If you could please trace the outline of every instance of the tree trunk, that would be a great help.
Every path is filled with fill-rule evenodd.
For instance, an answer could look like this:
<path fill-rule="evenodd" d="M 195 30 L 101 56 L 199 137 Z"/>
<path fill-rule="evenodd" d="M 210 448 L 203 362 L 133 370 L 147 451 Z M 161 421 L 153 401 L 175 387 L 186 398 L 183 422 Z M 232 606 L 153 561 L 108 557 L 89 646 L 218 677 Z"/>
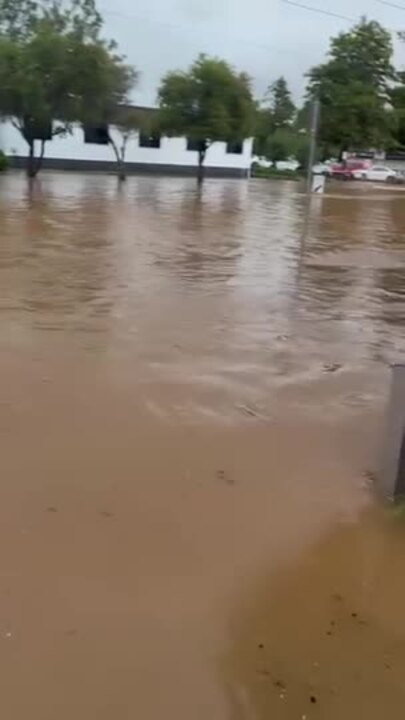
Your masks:
<path fill-rule="evenodd" d="M 37 161 L 36 166 L 36 171 L 35 175 L 37 175 L 42 168 L 44 155 L 45 151 L 45 141 L 41 139 L 41 147 L 40 154 Z"/>
<path fill-rule="evenodd" d="M 35 168 L 35 155 L 34 140 L 30 140 L 28 143 L 29 147 L 29 153 L 27 163 L 27 175 L 29 179 L 35 178 L 36 173 Z"/>
<path fill-rule="evenodd" d="M 205 149 L 200 149 L 199 152 L 198 162 L 197 181 L 200 188 L 203 184 L 205 176 L 205 168 L 204 164 L 206 153 L 206 147 L 203 148 Z"/>
<path fill-rule="evenodd" d="M 123 139 L 120 155 L 120 160 L 119 177 L 121 182 L 126 181 L 127 177 L 126 173 L 125 160 L 126 148 L 129 136 L 130 135 L 124 134 Z"/>
<path fill-rule="evenodd" d="M 37 176 L 42 166 L 45 148 L 45 141 L 41 139 L 41 150 L 37 159 L 35 156 L 35 142 L 32 138 L 28 141 L 29 148 L 29 152 L 27 164 L 27 174 L 28 178 L 33 179 Z"/>
<path fill-rule="evenodd" d="M 340 150 L 339 157 L 340 162 L 343 162 L 344 160 L 344 155 L 348 150 L 348 146 L 349 145 L 345 144 L 343 145 L 342 145 Z"/>
<path fill-rule="evenodd" d="M 125 154 L 126 144 L 124 143 L 120 152 L 113 138 L 109 134 L 109 141 L 113 149 L 114 153 L 116 157 L 117 165 L 117 172 L 118 178 L 120 182 L 124 182 L 126 180 L 125 159 Z"/>

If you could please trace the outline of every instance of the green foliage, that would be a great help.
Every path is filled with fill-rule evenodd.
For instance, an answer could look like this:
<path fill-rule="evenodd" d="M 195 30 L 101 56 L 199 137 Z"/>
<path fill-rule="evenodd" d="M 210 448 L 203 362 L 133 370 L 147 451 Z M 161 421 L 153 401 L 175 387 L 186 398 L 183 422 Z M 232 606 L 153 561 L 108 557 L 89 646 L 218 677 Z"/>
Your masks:
<path fill-rule="evenodd" d="M 274 163 L 285 160 L 295 155 L 297 141 L 295 136 L 291 130 L 285 129 L 276 129 L 275 132 L 268 136 L 266 141 L 264 154 L 268 159 Z"/>
<path fill-rule="evenodd" d="M 291 154 L 288 150 L 286 156 L 280 147 L 286 145 L 281 135 L 279 138 L 277 133 L 290 130 L 291 137 L 291 129 L 296 111 L 285 77 L 281 77 L 269 87 L 265 100 L 266 106 L 256 108 L 255 119 L 255 138 L 254 151 L 256 155 L 265 156 L 272 160 L 275 153 L 277 160 L 283 160 Z M 270 156 L 268 153 L 270 148 Z M 277 156 L 281 153 L 280 157 Z"/>
<path fill-rule="evenodd" d="M 268 159 L 274 163 L 294 158 L 298 161 L 300 167 L 306 168 L 309 160 L 310 144 L 310 139 L 308 133 L 298 132 L 291 128 L 289 129 L 281 129 L 277 130 L 267 138 L 264 155 Z M 318 149 L 315 160 L 316 163 L 321 159 L 322 153 L 321 147 Z"/>
<path fill-rule="evenodd" d="M 212 143 L 218 141 L 227 141 L 244 139 L 252 133 L 254 121 L 254 105 L 251 92 L 250 80 L 246 74 L 236 72 L 225 61 L 200 55 L 187 72 L 170 72 L 163 78 L 159 91 L 159 100 L 160 110 L 159 119 L 161 130 L 170 136 L 187 136 L 200 144 L 199 158 L 200 174 L 198 179 L 202 179 L 202 168 L 207 150 Z"/>
<path fill-rule="evenodd" d="M 0 172 L 4 172 L 8 167 L 8 160 L 4 153 L 0 150 Z"/>
<path fill-rule="evenodd" d="M 292 99 L 291 93 L 284 77 L 281 77 L 271 85 L 268 91 L 268 96 L 270 99 L 270 108 L 273 130 L 288 128 L 292 123 L 295 117 L 296 109 Z"/>
<path fill-rule="evenodd" d="M 274 132 L 273 120 L 271 110 L 267 108 L 261 108 L 257 107 L 255 112 L 254 143 L 254 153 L 260 156 L 264 156 L 266 152 L 266 145 L 268 137 Z"/>
<path fill-rule="evenodd" d="M 395 128 L 395 115 L 387 110 L 390 84 L 396 77 L 391 61 L 393 50 L 391 36 L 379 23 L 363 19 L 348 32 L 340 34 L 330 42 L 329 61 L 312 69 L 309 73 L 309 82 L 307 92 L 308 99 L 319 98 L 321 102 L 321 140 L 326 144 L 340 146 L 341 150 L 367 148 L 382 148 L 389 144 Z"/>
<path fill-rule="evenodd" d="M 136 73 L 115 54 L 113 46 L 100 39 L 101 19 L 92 0 L 43 0 L 37 3 L 26 0 L 0 0 L 0 114 L 11 119 L 14 125 L 21 133 L 29 147 L 28 173 L 32 176 L 38 172 L 42 159 L 45 141 L 52 135 L 64 134 L 70 131 L 73 122 L 100 122 L 108 119 L 116 105 L 126 99 L 129 90 L 136 80 Z M 42 136 L 40 159 L 35 163 L 35 137 Z"/>
<path fill-rule="evenodd" d="M 32 31 L 38 19 L 40 10 L 38 4 L 35 0 L 0 0 L 0 36 L 12 39 L 20 39 L 28 36 Z"/>
<path fill-rule="evenodd" d="M 308 132 L 310 126 L 311 114 L 311 101 L 306 100 L 302 106 L 297 112 L 294 123 L 294 127 L 296 131 L 301 132 Z"/>
<path fill-rule="evenodd" d="M 98 40 L 100 31 L 102 27 L 102 18 L 96 7 L 95 0 L 0 0 L 0 35 L 12 39 L 26 39 L 34 36 L 39 25 L 51 27 L 57 32 L 62 34 L 75 33 L 78 38 L 94 41 Z"/>
<path fill-rule="evenodd" d="M 393 141 L 390 149 L 398 148 L 405 149 L 405 73 L 400 72 L 398 75 L 399 84 L 392 88 L 390 92 L 390 100 L 395 114 L 396 124 Z"/>
<path fill-rule="evenodd" d="M 303 177 L 296 171 L 288 170 L 284 170 L 280 171 L 275 168 L 265 168 L 258 165 L 252 167 L 252 177 L 262 178 L 284 180 L 292 180 L 296 181 L 301 179 Z"/>
<path fill-rule="evenodd" d="M 144 116 L 140 114 L 138 110 L 129 106 L 118 106 L 113 111 L 113 116 L 109 119 L 113 120 L 115 126 L 121 136 L 121 141 L 119 145 L 110 133 L 110 144 L 113 149 L 117 162 L 118 172 L 118 176 L 121 181 L 126 180 L 125 161 L 126 150 L 129 138 L 140 130 L 151 130 Z"/>
<path fill-rule="evenodd" d="M 308 168 L 310 152 L 310 138 L 308 133 L 301 133 L 297 135 L 296 141 L 295 156 L 300 165 L 300 167 L 306 170 Z M 314 163 L 318 163 L 321 159 L 327 159 L 330 157 L 330 153 L 326 151 L 320 146 L 318 146 L 315 153 Z"/>

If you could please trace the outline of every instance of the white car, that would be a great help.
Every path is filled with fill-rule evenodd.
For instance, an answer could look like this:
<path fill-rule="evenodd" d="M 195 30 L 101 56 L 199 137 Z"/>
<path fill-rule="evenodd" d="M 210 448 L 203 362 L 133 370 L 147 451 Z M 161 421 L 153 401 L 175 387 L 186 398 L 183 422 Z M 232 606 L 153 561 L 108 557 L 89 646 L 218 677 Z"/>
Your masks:
<path fill-rule="evenodd" d="M 386 166 L 376 166 L 378 165 L 370 167 L 369 169 L 363 169 L 354 171 L 353 174 L 354 179 L 359 180 L 366 180 L 376 182 L 388 182 L 397 179 L 398 173 L 394 170 Z"/>
<path fill-rule="evenodd" d="M 259 166 L 267 169 L 273 167 L 273 163 L 263 156 L 258 156 L 256 155 L 252 157 L 252 163 Z"/>
<path fill-rule="evenodd" d="M 289 159 L 284 161 L 279 161 L 275 163 L 277 170 L 282 171 L 291 171 L 296 172 L 294 171 L 298 170 L 299 166 L 300 165 L 298 161 L 292 158 Z"/>
<path fill-rule="evenodd" d="M 313 166 L 312 170 L 313 174 L 318 175 L 325 175 L 328 173 L 329 169 L 329 164 L 325 163 L 317 163 L 317 164 Z"/>

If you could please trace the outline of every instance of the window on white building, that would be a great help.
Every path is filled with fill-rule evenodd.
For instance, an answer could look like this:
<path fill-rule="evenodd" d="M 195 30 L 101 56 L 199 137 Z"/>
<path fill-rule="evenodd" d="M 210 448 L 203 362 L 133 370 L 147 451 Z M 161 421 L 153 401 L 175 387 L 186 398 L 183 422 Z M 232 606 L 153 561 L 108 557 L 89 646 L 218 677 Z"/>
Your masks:
<path fill-rule="evenodd" d="M 41 123 L 30 117 L 24 117 L 24 130 L 27 136 L 32 140 L 39 140 L 48 141 L 52 140 L 52 122 Z"/>
<path fill-rule="evenodd" d="M 93 125 L 85 125 L 83 129 L 84 131 L 84 142 L 87 144 L 109 145 L 109 136 L 108 125 L 104 124 L 95 126 Z"/>
<path fill-rule="evenodd" d="M 187 138 L 187 150 L 190 151 L 199 151 L 200 149 L 201 141 L 196 139 L 191 138 Z"/>
<path fill-rule="evenodd" d="M 243 141 L 229 141 L 227 144 L 226 150 L 227 154 L 239 154 L 237 155 L 243 154 Z"/>
<path fill-rule="evenodd" d="M 141 131 L 139 135 L 139 146 L 146 148 L 159 149 L 161 145 L 161 137 L 158 133 L 151 134 Z"/>

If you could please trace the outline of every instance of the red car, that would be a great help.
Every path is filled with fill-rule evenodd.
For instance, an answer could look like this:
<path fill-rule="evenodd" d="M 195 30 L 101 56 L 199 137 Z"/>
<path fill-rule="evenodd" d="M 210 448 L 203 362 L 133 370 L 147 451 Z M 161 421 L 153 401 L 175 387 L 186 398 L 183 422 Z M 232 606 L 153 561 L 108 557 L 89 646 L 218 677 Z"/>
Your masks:
<path fill-rule="evenodd" d="M 363 170 L 368 170 L 370 166 L 370 160 L 348 160 L 344 162 L 331 165 L 328 170 L 328 176 L 336 179 L 349 180 L 354 179 L 354 173 Z"/>

